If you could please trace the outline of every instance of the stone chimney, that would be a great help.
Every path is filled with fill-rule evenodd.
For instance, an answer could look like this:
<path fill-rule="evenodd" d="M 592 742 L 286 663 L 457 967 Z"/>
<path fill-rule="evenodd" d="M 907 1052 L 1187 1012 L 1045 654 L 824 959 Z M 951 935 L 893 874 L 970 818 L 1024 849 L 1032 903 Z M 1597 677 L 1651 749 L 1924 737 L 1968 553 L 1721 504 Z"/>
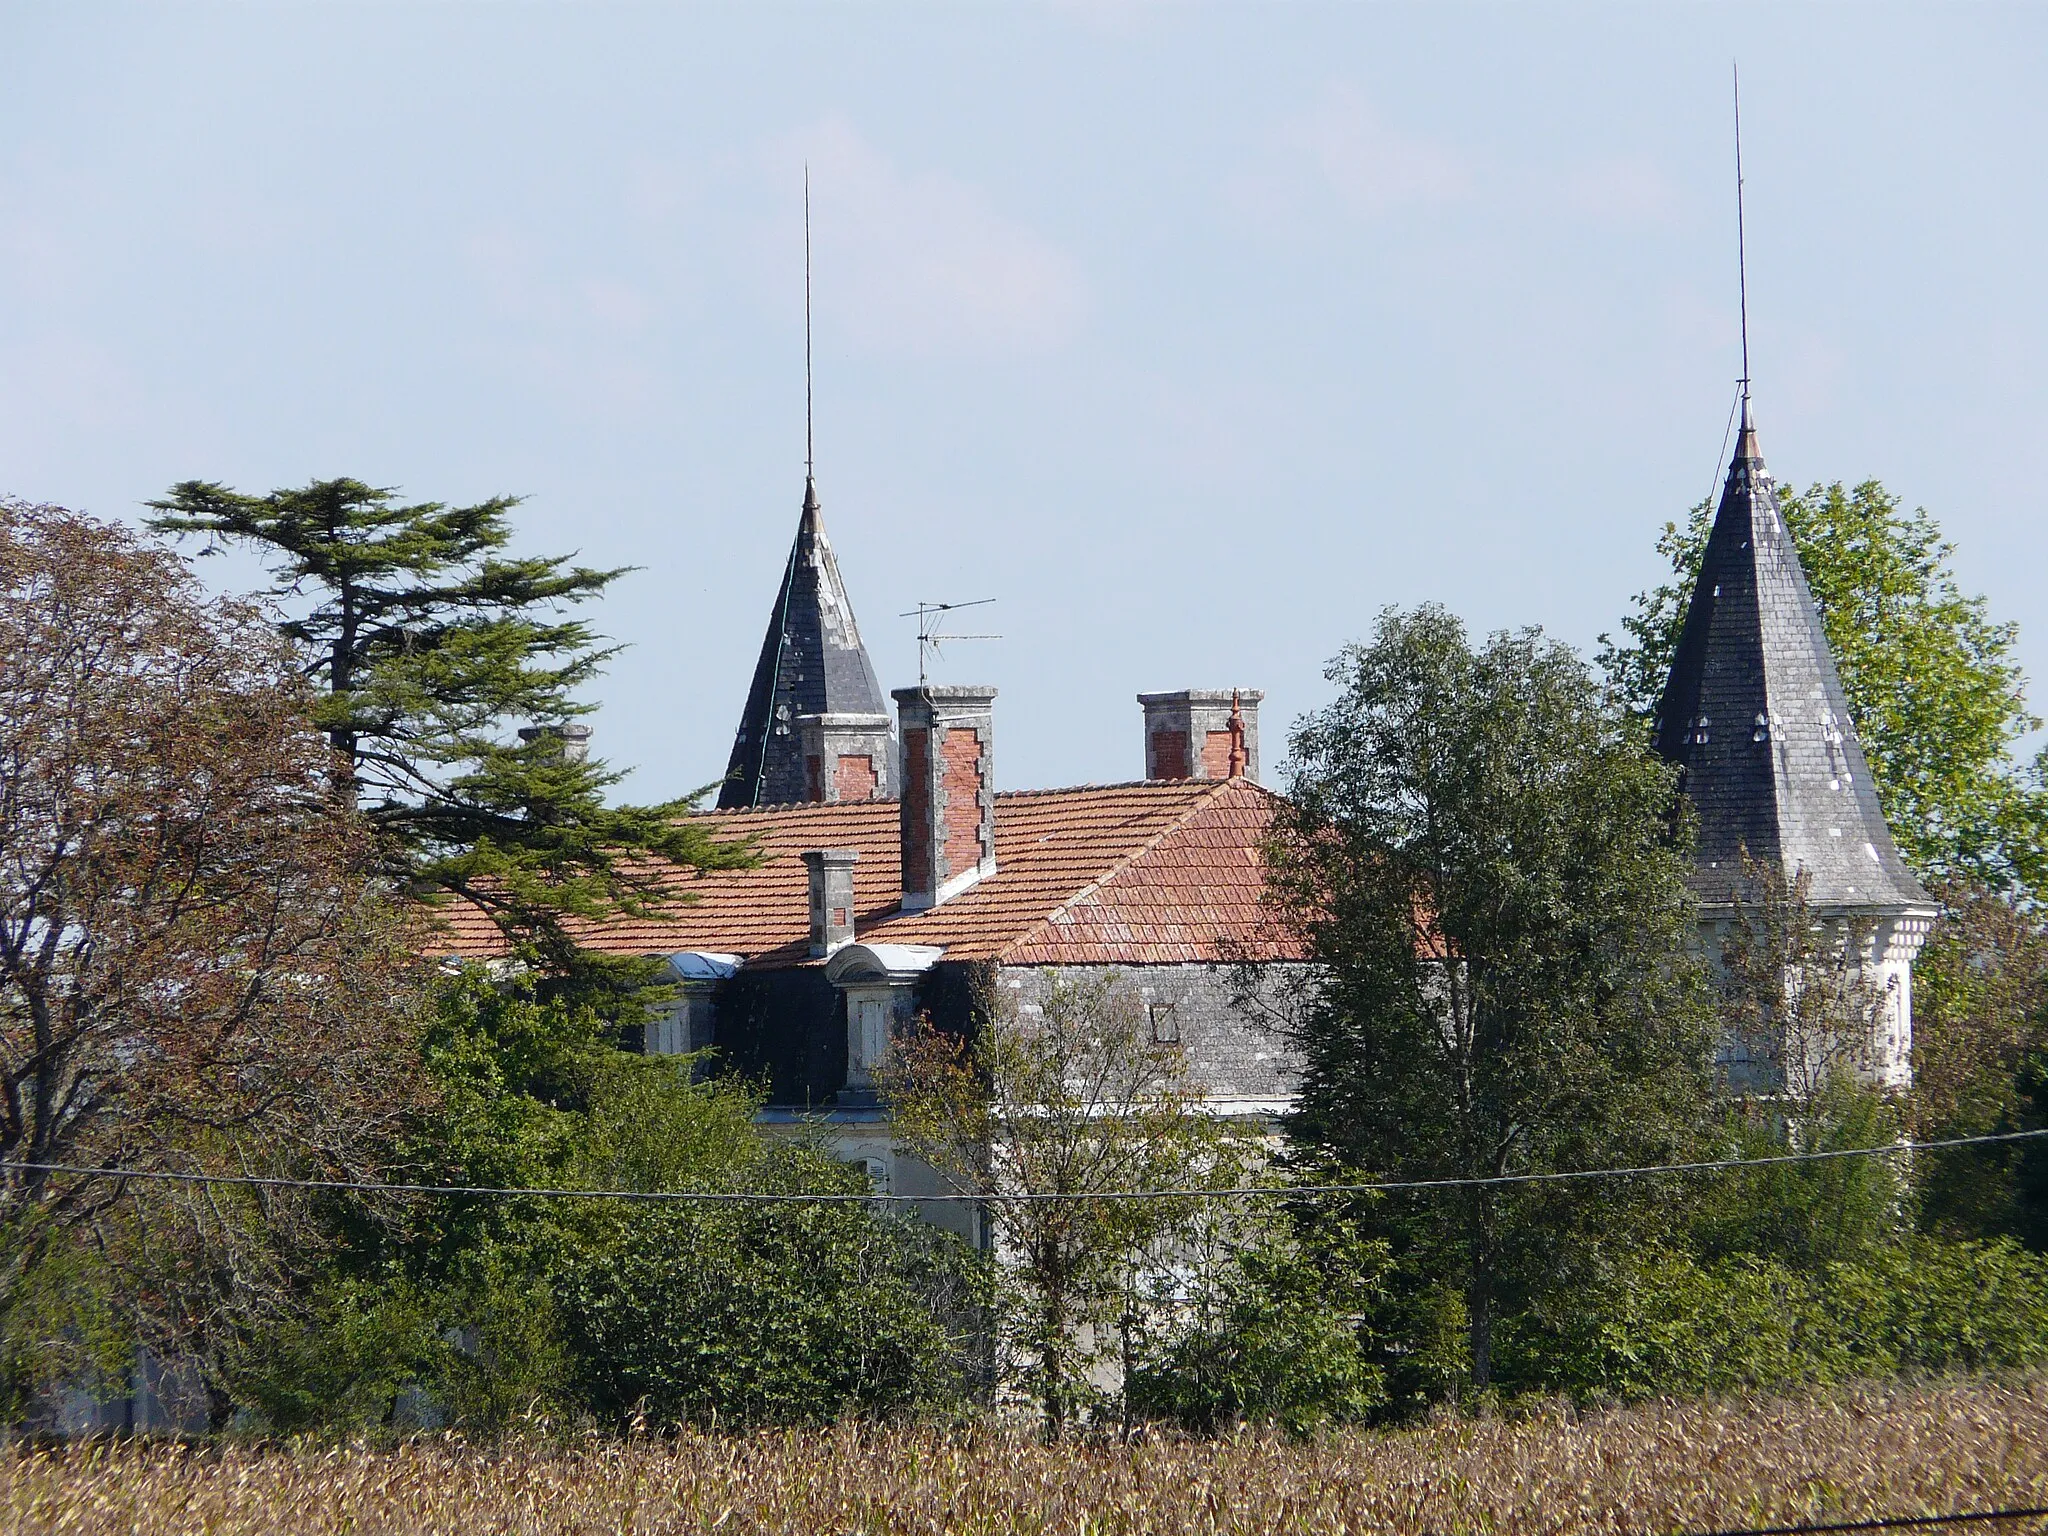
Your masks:
<path fill-rule="evenodd" d="M 892 798 L 894 791 L 894 742 L 888 716 L 879 714 L 806 714 L 796 719 L 805 763 L 806 800 L 813 803 L 840 803 Z"/>
<path fill-rule="evenodd" d="M 892 691 L 899 708 L 902 908 L 912 912 L 937 906 L 995 872 L 992 722 L 993 687 L 966 685 L 905 688 Z"/>
<path fill-rule="evenodd" d="M 1221 779 L 1241 776 L 1257 783 L 1259 774 L 1258 709 L 1264 693 L 1258 690 L 1185 690 L 1137 695 L 1144 712 L 1145 746 L 1145 777 L 1150 780 Z"/>
<path fill-rule="evenodd" d="M 529 745 L 545 742 L 557 743 L 560 761 L 580 764 L 588 759 L 592 728 L 582 723 L 571 722 L 523 727 L 518 732 L 521 741 Z"/>
<path fill-rule="evenodd" d="M 802 854 L 808 873 L 810 937 L 809 954 L 814 957 L 827 957 L 854 939 L 854 903 L 853 870 L 859 856 L 855 850 L 809 850 Z"/>

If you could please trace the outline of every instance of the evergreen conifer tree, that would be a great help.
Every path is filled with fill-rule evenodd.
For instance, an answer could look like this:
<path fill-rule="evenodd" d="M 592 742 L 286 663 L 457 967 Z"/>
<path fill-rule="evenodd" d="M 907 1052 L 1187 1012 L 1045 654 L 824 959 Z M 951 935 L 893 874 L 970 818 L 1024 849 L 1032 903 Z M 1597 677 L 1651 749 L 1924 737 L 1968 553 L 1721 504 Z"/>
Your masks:
<path fill-rule="evenodd" d="M 685 818 L 696 797 L 650 806 L 611 806 L 604 793 L 624 775 L 570 749 L 563 728 L 592 708 L 576 696 L 614 652 L 568 609 L 598 596 L 623 572 L 574 566 L 571 558 L 509 556 L 511 496 L 465 506 L 401 502 L 395 492 L 343 477 L 251 497 L 210 481 L 184 481 L 152 505 L 154 530 L 254 548 L 276 578 L 267 594 L 285 614 L 281 629 L 301 649 L 304 673 L 321 694 L 316 718 L 338 755 L 337 785 L 376 830 L 386 875 L 427 896 L 454 895 L 482 907 L 520 950 L 553 971 L 585 965 L 564 921 L 644 910 L 677 864 L 706 870 L 745 862 L 746 850 L 716 841 Z"/>

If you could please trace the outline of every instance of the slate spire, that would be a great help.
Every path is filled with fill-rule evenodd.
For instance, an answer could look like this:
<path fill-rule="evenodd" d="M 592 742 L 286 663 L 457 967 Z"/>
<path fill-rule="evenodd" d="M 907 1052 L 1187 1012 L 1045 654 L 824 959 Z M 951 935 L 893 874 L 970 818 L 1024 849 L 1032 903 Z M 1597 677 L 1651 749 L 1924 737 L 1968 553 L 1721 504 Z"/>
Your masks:
<path fill-rule="evenodd" d="M 1804 869 L 1812 880 L 1808 899 L 1815 909 L 1859 909 L 1873 914 L 1931 907 L 1931 901 L 1902 861 L 1884 820 L 1825 634 L 1761 454 L 1745 387 L 1739 436 L 1656 722 L 1656 750 L 1681 767 L 1681 784 L 1697 812 L 1698 842 L 1694 889 L 1707 904 L 1726 904 L 1741 887 L 1741 853 L 1777 862 L 1789 877 Z"/>
<path fill-rule="evenodd" d="M 797 532 L 774 604 L 718 802 L 720 808 L 797 803 L 807 799 L 807 775 L 797 719 L 810 714 L 873 716 L 887 726 L 887 705 L 857 629 L 854 614 L 823 527 L 814 479 L 807 474 L 804 502 Z M 893 795 L 893 764 L 885 757 L 876 770 L 884 778 L 877 792 Z"/>

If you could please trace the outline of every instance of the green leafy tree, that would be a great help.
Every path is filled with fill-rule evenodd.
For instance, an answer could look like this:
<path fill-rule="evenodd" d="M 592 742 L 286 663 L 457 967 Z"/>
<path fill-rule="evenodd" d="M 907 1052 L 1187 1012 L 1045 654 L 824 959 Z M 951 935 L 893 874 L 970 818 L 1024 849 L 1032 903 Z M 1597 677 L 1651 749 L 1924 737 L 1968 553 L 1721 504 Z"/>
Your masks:
<path fill-rule="evenodd" d="M 606 1421 L 740 1426 L 832 1422 L 850 1414 L 885 1415 L 963 1407 L 973 1377 L 976 1273 L 973 1257 L 958 1240 L 910 1217 L 877 1215 L 858 1203 L 828 1204 L 623 1207 L 584 1215 L 557 1275 L 555 1293 L 585 1404 Z M 865 1195 L 865 1174 L 814 1149 L 779 1148 L 755 1162 L 749 1190 Z"/>
<path fill-rule="evenodd" d="M 2012 750 L 2039 722 L 2027 707 L 2014 623 L 1993 621 L 1984 597 L 1964 594 L 1951 569 L 1954 550 L 1924 508 L 1907 512 L 1898 498 L 1873 479 L 1849 489 L 1839 482 L 1781 495 L 1781 509 L 1800 555 L 1889 824 L 1908 862 L 1931 884 L 1967 878 L 2004 891 L 2037 889 L 2048 872 L 2048 793 L 2043 790 L 2040 761 L 2022 767 Z M 1670 578 L 1636 597 L 1620 643 L 1603 636 L 1600 660 L 1619 696 L 1645 718 L 1656 709 L 1668 674 L 1711 528 L 1712 506 L 1702 501 L 1682 523 L 1667 523 L 1656 549 L 1669 564 Z"/>
<path fill-rule="evenodd" d="M 1000 1362 L 1038 1403 L 1046 1435 L 1055 1439 L 1101 1401 L 1089 1380 L 1120 1345 L 1126 1366 L 1138 1320 L 1133 1310 L 1149 1274 L 1173 1260 L 1199 1224 L 1198 1204 L 1184 1200 L 1121 1198 L 1134 1191 L 1231 1186 L 1258 1155 L 1261 1127 L 1211 1112 L 1179 1045 L 1154 1038 L 1146 1000 L 1129 978 L 1110 972 L 1078 980 L 1047 974 L 1028 1013 L 1017 992 L 981 988 L 972 1037 L 964 1039 L 925 1023 L 895 1043 L 879 1077 L 899 1142 L 958 1193 L 992 1197 L 983 1209 L 996 1255 Z"/>
<path fill-rule="evenodd" d="M 378 834 L 388 874 L 418 890 L 456 895 L 488 911 L 509 937 L 560 968 L 578 956 L 565 920 L 639 911 L 661 896 L 672 865 L 714 869 L 745 861 L 745 850 L 715 840 L 685 818 L 691 799 L 646 807 L 608 805 L 604 794 L 624 776 L 566 746 L 563 728 L 591 709 L 577 697 L 613 652 L 566 610 L 597 597 L 620 573 L 572 565 L 569 559 L 509 555 L 511 497 L 466 506 L 401 502 L 394 492 L 344 477 L 252 497 L 211 482 L 185 481 L 152 505 L 156 530 L 255 549 L 276 577 L 266 596 L 286 615 L 281 628 L 300 650 L 304 675 L 322 695 L 316 718 L 344 763 L 343 788 Z"/>
<path fill-rule="evenodd" d="M 282 1431 L 391 1429 L 438 1420 L 487 1431 L 535 1414 L 566 1421 L 757 1424 L 829 1421 L 851 1413 L 953 1408 L 974 1383 L 971 1338 L 984 1324 L 977 1259 L 944 1235 L 875 1212 L 864 1203 L 684 1205 L 475 1194 L 336 1208 L 337 1257 L 311 1307 L 277 1327 L 250 1331 L 234 1364 L 233 1392 L 263 1426 Z M 601 1011 L 525 980 L 497 984 L 471 966 L 443 983 L 421 1052 L 435 1100 L 394 1155 L 411 1182 L 462 1187 L 851 1195 L 866 1192 L 865 1177 L 809 1143 L 769 1140 L 753 1122 L 761 1099 L 739 1080 L 701 1077 L 690 1057 L 645 1058 L 616 1048 L 616 1029 Z"/>
<path fill-rule="evenodd" d="M 1909 1108 L 1912 1133 L 1921 1141 L 2048 1128 L 2048 928 L 2038 905 L 2022 905 L 1982 887 L 1949 889 L 1943 917 L 1915 963 L 1915 1081 Z M 1951 1238 L 2011 1236 L 2037 1252 L 2048 1251 L 2048 1147 L 2038 1141 L 1927 1151 L 1916 1158 L 1920 1219 L 1929 1231 Z"/>
<path fill-rule="evenodd" d="M 1203 1262 L 1182 1266 L 1163 1308 L 1163 1323 L 1149 1330 L 1126 1385 L 1134 1416 L 1170 1421 L 1197 1433 L 1214 1434 L 1241 1426 L 1279 1428 L 1299 1438 L 1329 1426 L 1362 1421 L 1385 1409 L 1388 1399 L 1385 1369 L 1372 1358 L 1360 1335 L 1385 1302 L 1388 1255 L 1385 1241 L 1360 1235 L 1355 1223 L 1320 1200 L 1297 1209 L 1225 1210 L 1217 1224 L 1219 1241 Z"/>
<path fill-rule="evenodd" d="M 1790 1392 L 1820 1384 L 1917 1372 L 2035 1368 L 2048 1359 L 2048 1263 L 2008 1242 L 1944 1242 L 1917 1235 L 1809 1270 L 1752 1254 L 1705 1260 L 1680 1248 L 1653 1244 L 1620 1257 L 1568 1310 L 1519 1318 L 1504 1343 L 1505 1367 L 1526 1390 L 1600 1400 L 1691 1393 Z"/>
<path fill-rule="evenodd" d="M 1372 642 L 1347 649 L 1327 670 L 1340 696 L 1294 731 L 1294 773 L 1269 852 L 1270 896 L 1305 937 L 1315 959 L 1293 1027 L 1305 1061 L 1295 1136 L 1346 1166 L 1397 1179 L 1470 1178 L 1657 1161 L 1688 1144 L 1707 1098 L 1710 1013 L 1695 959 L 1695 908 L 1686 890 L 1687 846 L 1670 831 L 1674 783 L 1575 654 L 1533 632 L 1498 635 L 1476 649 L 1450 613 L 1429 607 L 1382 613 Z M 1627 1184 L 1488 1187 L 1390 1203 L 1387 1227 L 1413 1283 L 1463 1307 L 1466 1384 L 1488 1388 L 1500 1319 L 1575 1281 L 1575 1272 L 1656 1208 Z"/>

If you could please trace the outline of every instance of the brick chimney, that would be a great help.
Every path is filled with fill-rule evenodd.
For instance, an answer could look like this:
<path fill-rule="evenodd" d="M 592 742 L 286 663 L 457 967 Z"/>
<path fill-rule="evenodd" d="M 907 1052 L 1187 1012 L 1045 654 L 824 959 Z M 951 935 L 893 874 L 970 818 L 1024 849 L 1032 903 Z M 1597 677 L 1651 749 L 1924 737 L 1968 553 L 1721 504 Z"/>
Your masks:
<path fill-rule="evenodd" d="M 995 871 L 992 721 L 993 687 L 967 685 L 903 688 L 891 693 L 898 705 L 901 760 L 900 814 L 903 909 L 912 912 L 941 904 Z"/>
<path fill-rule="evenodd" d="M 1184 690 L 1137 695 L 1144 712 L 1145 746 L 1145 777 L 1150 780 L 1221 779 L 1241 776 L 1257 783 L 1259 773 L 1258 707 L 1264 696 L 1260 690 Z"/>
<path fill-rule="evenodd" d="M 815 803 L 838 803 L 890 798 L 893 793 L 895 743 L 886 714 L 805 714 L 796 719 L 805 766 L 806 800 Z"/>
<path fill-rule="evenodd" d="M 809 952 L 812 957 L 829 956 L 854 939 L 854 903 L 853 870 L 859 856 L 856 850 L 809 850 L 802 854 L 808 873 L 810 934 Z"/>

